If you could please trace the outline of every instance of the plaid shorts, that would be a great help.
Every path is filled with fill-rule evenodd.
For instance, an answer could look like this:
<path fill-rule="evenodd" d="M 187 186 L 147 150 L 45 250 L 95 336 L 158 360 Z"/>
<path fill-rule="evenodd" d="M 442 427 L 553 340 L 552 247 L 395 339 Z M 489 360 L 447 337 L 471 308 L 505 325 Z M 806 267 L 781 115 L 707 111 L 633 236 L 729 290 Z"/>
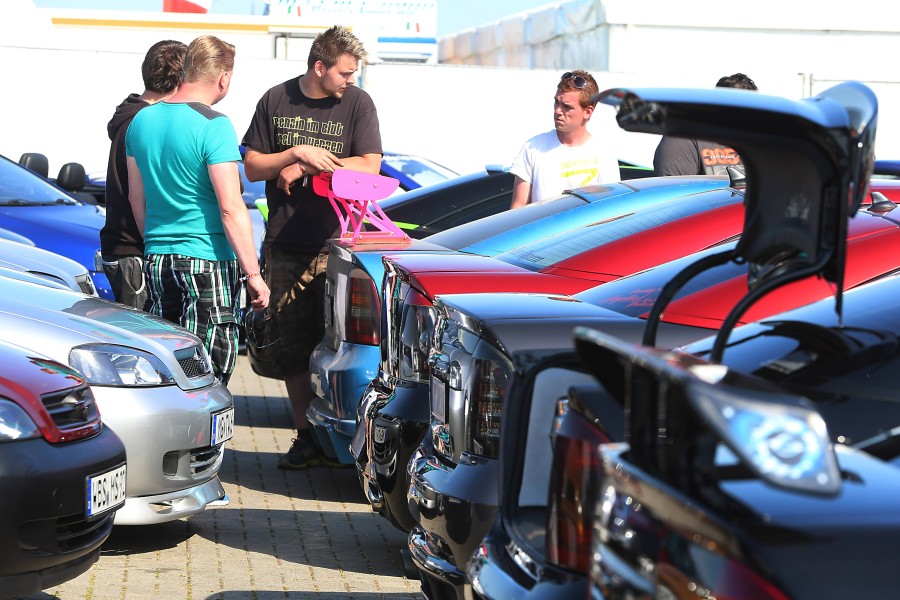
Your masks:
<path fill-rule="evenodd" d="M 162 317 L 189 330 L 202 340 L 211 359 L 216 377 L 226 385 L 236 365 L 239 335 L 236 316 L 241 308 L 241 293 L 240 271 L 236 261 L 212 261 L 174 254 L 152 254 L 147 256 L 144 268 L 148 289 L 148 312 Z"/>
<path fill-rule="evenodd" d="M 309 371 L 310 356 L 325 335 L 324 316 L 324 302 L 326 271 L 328 252 L 305 253 L 273 248 L 271 244 L 265 244 L 263 273 L 270 290 L 270 313 L 274 328 L 280 335 L 275 360 L 275 368 L 282 377 L 303 374 Z"/>

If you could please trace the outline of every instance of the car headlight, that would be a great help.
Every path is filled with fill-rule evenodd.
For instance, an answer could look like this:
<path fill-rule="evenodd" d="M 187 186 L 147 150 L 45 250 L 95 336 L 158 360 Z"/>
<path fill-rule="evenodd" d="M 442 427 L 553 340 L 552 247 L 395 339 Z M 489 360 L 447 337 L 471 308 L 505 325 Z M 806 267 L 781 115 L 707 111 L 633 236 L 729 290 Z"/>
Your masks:
<path fill-rule="evenodd" d="M 20 406 L 13 402 L 6 399 L 0 398 L 0 443 L 40 437 L 41 435 L 37 426 L 31 418 Z"/>
<path fill-rule="evenodd" d="M 69 365 L 83 375 L 89 383 L 98 385 L 119 386 L 149 386 L 170 385 L 175 383 L 173 375 L 159 358 L 150 353 L 129 347 L 113 345 L 85 345 L 73 349 L 69 356 Z"/>

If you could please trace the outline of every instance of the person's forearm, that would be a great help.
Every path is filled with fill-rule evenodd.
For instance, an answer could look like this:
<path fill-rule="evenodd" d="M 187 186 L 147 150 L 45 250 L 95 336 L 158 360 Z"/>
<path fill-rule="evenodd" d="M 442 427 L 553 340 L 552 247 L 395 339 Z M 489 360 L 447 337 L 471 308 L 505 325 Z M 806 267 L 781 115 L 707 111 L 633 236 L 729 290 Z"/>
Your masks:
<path fill-rule="evenodd" d="M 247 152 L 245 159 L 245 171 L 247 178 L 251 181 L 265 181 L 277 179 L 282 169 L 287 166 L 298 162 L 295 149 L 292 147 L 281 152 L 270 154 L 265 154 L 257 152 Z"/>
<path fill-rule="evenodd" d="M 344 168 L 357 171 L 375 174 L 379 173 L 381 168 L 381 155 L 375 154 L 369 154 L 369 155 L 349 157 L 341 160 L 344 164 Z"/>

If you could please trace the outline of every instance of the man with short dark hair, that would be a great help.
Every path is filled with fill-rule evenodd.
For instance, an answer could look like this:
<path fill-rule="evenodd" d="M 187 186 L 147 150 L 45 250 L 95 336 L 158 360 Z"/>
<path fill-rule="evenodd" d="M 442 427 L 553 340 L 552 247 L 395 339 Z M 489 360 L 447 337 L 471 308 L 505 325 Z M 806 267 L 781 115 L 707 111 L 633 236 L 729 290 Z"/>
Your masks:
<path fill-rule="evenodd" d="M 516 157 L 510 170 L 515 176 L 511 208 L 514 209 L 559 195 L 565 190 L 591 184 L 619 180 L 620 176 L 616 155 L 608 143 L 593 136 L 586 128 L 596 109 L 596 102 L 591 102 L 591 96 L 598 92 L 597 82 L 586 70 L 575 70 L 563 74 L 557 86 L 554 98 L 554 130 L 533 137 L 526 142 Z"/>
<path fill-rule="evenodd" d="M 242 303 L 242 284 L 246 284 L 253 310 L 263 310 L 268 306 L 269 289 L 261 278 L 248 211 L 241 195 L 238 162 L 241 158 L 236 134 L 228 117 L 210 108 L 228 94 L 234 66 L 234 46 L 208 34 L 191 41 L 184 59 L 184 78 L 176 94 L 137 113 L 125 137 L 131 203 L 138 230 L 144 235 L 149 312 L 186 328 L 202 339 L 211 358 L 215 375 L 226 385 L 236 365 L 238 345 L 237 315 Z"/>
<path fill-rule="evenodd" d="M 744 175 L 744 167 L 740 157 L 735 150 L 711 141 L 662 136 L 654 156 L 654 171 L 656 176 L 679 175 L 722 175 L 727 173 L 727 168 L 732 167 Z M 754 91 L 758 90 L 755 82 L 742 72 L 720 78 L 715 87 L 740 89 Z"/>
<path fill-rule="evenodd" d="M 125 137 L 128 127 L 136 114 L 142 109 L 173 96 L 180 84 L 187 45 L 179 41 L 165 40 L 153 45 L 146 54 L 141 67 L 144 90 L 141 94 L 132 93 L 118 106 L 107 126 L 107 131 L 111 141 L 106 180 L 105 198 L 106 222 L 100 233 L 103 268 L 117 302 L 140 309 L 144 309 L 147 293 L 142 269 L 144 249 L 143 239 L 136 225 L 128 197 L 129 193 L 125 146 Z"/>
<path fill-rule="evenodd" d="M 367 56 L 361 42 L 346 27 L 334 26 L 316 36 L 309 53 L 306 72 L 268 90 L 260 100 L 242 143 L 246 146 L 245 171 L 251 181 L 265 180 L 269 214 L 264 242 L 264 274 L 272 292 L 271 322 L 279 337 L 274 365 L 284 380 L 298 433 L 289 450 L 277 463 L 281 469 L 298 469 L 320 465 L 341 466 L 327 458 L 316 445 L 305 414 L 312 399 L 309 365 L 311 353 L 324 336 L 324 310 L 325 274 L 328 255 L 327 240 L 339 234 L 340 223 L 328 200 L 315 194 L 307 176 L 343 168 L 378 174 L 382 156 L 381 136 L 375 105 L 367 93 L 354 85 L 360 62 Z"/>

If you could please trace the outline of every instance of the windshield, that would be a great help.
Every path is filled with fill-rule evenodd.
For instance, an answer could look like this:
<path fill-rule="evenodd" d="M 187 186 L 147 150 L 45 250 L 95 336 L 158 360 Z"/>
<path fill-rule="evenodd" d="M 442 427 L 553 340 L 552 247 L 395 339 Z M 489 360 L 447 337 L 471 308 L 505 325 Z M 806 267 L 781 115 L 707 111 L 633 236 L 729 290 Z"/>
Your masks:
<path fill-rule="evenodd" d="M 0 206 L 75 204 L 77 201 L 39 176 L 5 158 L 0 161 Z"/>

